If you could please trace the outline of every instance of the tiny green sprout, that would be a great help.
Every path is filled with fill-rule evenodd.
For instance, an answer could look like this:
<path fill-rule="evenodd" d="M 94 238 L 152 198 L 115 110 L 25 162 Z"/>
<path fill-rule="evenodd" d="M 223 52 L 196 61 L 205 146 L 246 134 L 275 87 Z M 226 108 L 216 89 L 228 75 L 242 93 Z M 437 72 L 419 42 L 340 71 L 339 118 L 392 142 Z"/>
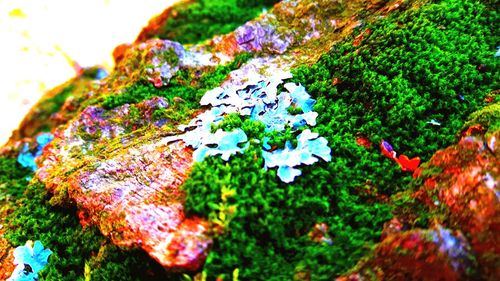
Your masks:
<path fill-rule="evenodd" d="M 235 268 L 233 272 L 233 281 L 238 281 L 239 279 L 239 268 Z"/>
<path fill-rule="evenodd" d="M 85 262 L 84 271 L 84 275 L 85 281 L 90 281 L 91 279 L 91 268 L 89 263 L 87 262 Z"/>

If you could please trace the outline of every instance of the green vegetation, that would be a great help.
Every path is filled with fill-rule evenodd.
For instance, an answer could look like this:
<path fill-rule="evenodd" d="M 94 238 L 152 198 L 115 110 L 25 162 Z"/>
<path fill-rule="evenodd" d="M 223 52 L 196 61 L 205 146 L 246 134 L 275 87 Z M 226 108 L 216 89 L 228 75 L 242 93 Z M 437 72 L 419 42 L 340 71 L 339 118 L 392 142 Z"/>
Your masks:
<path fill-rule="evenodd" d="M 259 15 L 263 9 L 272 7 L 279 0 L 253 0 L 249 1 L 239 0 L 198 0 L 191 4 L 185 5 L 182 4 L 174 8 L 174 12 L 172 12 L 162 28 L 155 36 L 164 39 L 168 39 L 186 44 L 187 43 L 196 43 L 211 38 L 215 35 L 219 35 L 229 33 L 241 25 Z"/>
<path fill-rule="evenodd" d="M 242 280 L 290 280 L 294 273 L 310 272 L 313 280 L 333 278 L 334 274 L 347 270 L 364 254 L 371 241 L 378 239 L 382 224 L 391 217 L 390 206 L 367 200 L 367 196 L 357 195 L 357 190 L 344 177 L 352 177 L 358 179 L 366 175 L 365 171 L 342 171 L 346 174 L 330 183 L 332 179 L 328 170 L 341 169 L 341 163 L 321 164 L 302 168 L 304 176 L 300 177 L 292 184 L 288 185 L 278 181 L 275 170 L 263 171 L 263 161 L 260 155 L 261 144 L 252 144 L 245 154 L 234 156 L 229 163 L 224 163 L 220 158 L 212 157 L 196 165 L 184 186 L 188 194 L 186 203 L 189 211 L 202 215 L 216 213 L 220 210 L 213 208 L 223 201 L 223 189 L 233 189 L 235 193 L 226 203 L 237 207 L 236 213 L 230 224 L 226 234 L 217 240 L 209 256 L 204 269 L 211 278 L 223 274 L 228 278 L 235 268 L 239 268 Z M 335 243 L 331 246 L 310 241 L 307 235 L 315 223 L 327 223 Z"/>
<path fill-rule="evenodd" d="M 152 260 L 142 250 L 126 251 L 110 244 L 99 232 L 96 228 L 83 229 L 80 225 L 76 213 L 76 209 L 64 209 L 52 206 L 48 203 L 50 196 L 44 188 L 43 184 L 37 183 L 28 184 L 23 198 L 18 202 L 19 206 L 6 219 L 6 228 L 5 237 L 15 246 L 24 245 L 27 240 L 39 240 L 54 253 L 49 257 L 49 263 L 40 274 L 43 280 L 57 280 L 64 281 L 85 280 L 85 267 L 90 272 L 86 274 L 94 280 L 177 280 L 176 276 L 167 276 L 163 269 L 157 263 Z"/>
<path fill-rule="evenodd" d="M 419 205 L 405 193 L 393 198 L 396 205 L 389 205 L 387 198 L 410 187 L 411 174 L 402 172 L 399 167 L 379 153 L 378 145 L 382 139 L 389 141 L 397 151 L 411 157 L 419 156 L 425 161 L 437 150 L 453 143 L 467 116 L 482 106 L 485 95 L 499 87 L 498 61 L 494 57 L 496 43 L 493 35 L 498 29 L 497 12 L 473 0 L 444 0 L 392 15 L 360 30 L 349 39 L 337 45 L 317 63 L 311 67 L 304 66 L 294 71 L 295 82 L 300 82 L 317 101 L 314 110 L 319 113 L 318 125 L 312 129 L 328 139 L 333 158 L 331 163 L 320 162 L 301 168 L 303 174 L 291 184 L 284 184 L 277 179 L 275 170 L 262 170 L 261 144 L 252 144 L 243 155 L 234 155 L 228 163 L 215 156 L 195 165 L 190 176 L 183 187 L 187 194 L 186 208 L 192 213 L 210 218 L 213 222 L 229 226 L 223 235 L 217 239 L 203 270 L 212 278 L 223 275 L 228 278 L 237 267 L 243 280 L 287 280 L 300 276 L 309 276 L 311 280 L 330 280 L 352 267 L 379 239 L 383 224 L 392 217 L 391 211 L 406 214 L 409 206 Z M 329 227 L 328 235 L 333 238 L 333 245 L 313 242 L 307 235 L 316 223 L 326 223 Z M 229 129 L 244 125 L 247 120 L 230 115 L 218 127 Z M 429 214 L 420 208 L 412 219 L 415 226 L 425 226 Z M 372 32 L 357 46 L 353 46 L 353 38 L 369 27 Z M 373 148 L 367 149 L 355 143 L 358 136 L 364 136 L 372 142 Z M 264 132 L 253 132 L 253 137 L 262 138 Z M 433 119 L 442 126 L 428 124 Z M 331 83 L 336 77 L 341 84 Z"/>
<path fill-rule="evenodd" d="M 73 84 L 71 84 L 61 90 L 62 91 L 58 93 L 51 98 L 48 99 L 44 101 L 44 105 L 48 107 L 48 110 L 45 110 L 49 115 L 59 111 L 65 102 L 67 98 L 71 95 L 75 87 Z"/>
<path fill-rule="evenodd" d="M 378 145 L 382 139 L 389 141 L 397 151 L 411 157 L 420 156 L 424 162 L 437 150 L 453 143 L 467 116 L 484 106 L 484 97 L 499 86 L 498 59 L 494 59 L 499 29 L 498 12 L 474 0 L 442 0 L 392 15 L 361 28 L 349 39 L 336 45 L 313 66 L 304 66 L 294 70 L 294 82 L 300 82 L 317 101 L 314 111 L 319 112 L 318 125 L 311 129 L 327 139 L 332 151 L 333 161 L 301 167 L 303 174 L 290 185 L 278 180 L 275 169 L 263 170 L 262 143 L 252 142 L 245 153 L 232 156 L 229 163 L 213 156 L 195 165 L 183 188 L 187 192 L 186 207 L 189 212 L 206 218 L 225 229 L 218 236 L 203 269 L 209 280 L 222 276 L 228 281 L 236 271 L 242 280 L 289 280 L 293 279 L 330 280 L 354 266 L 379 239 L 383 224 L 391 218 L 393 212 L 410 216 L 414 226 L 425 227 L 431 214 L 409 194 L 411 177 L 390 160 L 381 155 Z M 40 183 L 27 184 L 25 178 L 31 174 L 20 168 L 13 159 L 0 158 L 0 192 L 16 200 L 26 190 L 17 207 L 5 220 L 5 237 L 15 246 L 23 245 L 28 240 L 39 240 L 54 252 L 41 276 L 45 280 L 176 280 L 178 275 L 166 276 L 162 269 L 142 251 L 125 251 L 111 244 L 94 228 L 82 229 L 73 209 L 65 209 L 48 204 L 50 197 Z M 206 91 L 219 85 L 231 71 L 250 58 L 249 53 L 238 56 L 230 65 L 220 67 L 195 79 L 193 73 L 181 70 L 168 87 L 157 89 L 149 83 L 137 83 L 121 94 L 104 97 L 103 106 L 109 109 L 128 103 L 136 103 L 155 96 L 166 97 L 172 107 L 154 112 L 154 119 L 166 118 L 183 123 L 199 106 L 199 100 Z M 161 36 L 183 42 L 197 42 L 218 33 L 231 31 L 242 22 L 247 14 L 250 19 L 265 5 L 270 5 L 276 1 L 253 1 L 254 9 L 242 8 L 243 0 L 226 1 L 199 1 L 182 9 L 177 7 L 177 16 L 169 20 Z M 242 128 L 251 139 L 263 140 L 264 136 L 271 137 L 270 145 L 281 147 L 286 140 L 292 140 L 300 132 L 264 133 L 264 125 L 237 115 L 229 115 L 213 130 Z M 472 122 L 478 122 L 490 128 L 498 128 L 498 104 L 493 104 L 471 117 Z M 312 241 L 308 234 L 318 222 L 328 224 L 332 244 Z M 360 135 L 374 144 L 368 149 L 355 143 Z M 369 28 L 373 33 L 365 33 L 360 45 L 353 46 L 354 37 Z M 428 124 L 432 120 L 439 122 L 440 126 Z M 213 26 L 214 30 L 200 26 Z"/>
<path fill-rule="evenodd" d="M 464 127 L 472 126 L 478 124 L 482 125 L 485 129 L 491 132 L 499 131 L 500 127 L 500 102 L 489 105 L 480 110 L 473 113 L 469 118 Z"/>
<path fill-rule="evenodd" d="M 0 207 L 3 200 L 14 202 L 21 197 L 25 189 L 28 179 L 32 174 L 31 170 L 22 167 L 15 159 L 0 157 Z"/>
<path fill-rule="evenodd" d="M 419 156 L 425 160 L 439 148 L 445 147 L 453 143 L 467 116 L 484 105 L 483 99 L 490 91 L 499 87 L 498 60 L 493 57 L 496 43 L 493 35 L 498 28 L 497 12 L 486 8 L 477 1 L 443 1 L 437 4 L 430 4 L 419 9 L 406 12 L 397 18 L 381 21 L 369 27 L 374 33 L 365 36 L 362 44 L 356 48 L 349 42 L 335 46 L 333 51 L 310 69 L 305 67 L 295 71 L 295 75 L 318 100 L 318 106 L 324 114 L 320 114 L 320 119 L 331 124 L 319 133 L 328 134 L 346 130 L 353 135 L 360 133 L 367 136 L 377 145 L 381 139 L 388 140 L 398 152 L 413 156 Z M 334 77 L 342 82 L 334 87 L 331 82 Z M 434 119 L 442 126 L 433 126 L 427 123 Z"/>
<path fill-rule="evenodd" d="M 171 120 L 177 122 L 181 122 L 186 120 L 190 117 L 193 110 L 200 108 L 199 101 L 205 92 L 220 85 L 231 71 L 238 68 L 245 62 L 251 58 L 253 54 L 243 53 L 236 56 L 232 62 L 226 65 L 218 66 L 215 70 L 205 73 L 200 78 L 194 78 L 195 74 L 185 70 L 181 70 L 171 81 L 167 87 L 160 88 L 156 88 L 149 82 L 141 82 L 133 85 L 126 89 L 123 94 L 106 96 L 102 104 L 104 108 L 109 109 L 117 107 L 127 103 L 137 103 L 151 98 L 155 96 L 165 97 L 172 106 L 161 112 L 156 113 L 155 117 L 159 118 L 161 115 L 165 115 Z M 175 102 L 180 98 L 183 102 Z"/>

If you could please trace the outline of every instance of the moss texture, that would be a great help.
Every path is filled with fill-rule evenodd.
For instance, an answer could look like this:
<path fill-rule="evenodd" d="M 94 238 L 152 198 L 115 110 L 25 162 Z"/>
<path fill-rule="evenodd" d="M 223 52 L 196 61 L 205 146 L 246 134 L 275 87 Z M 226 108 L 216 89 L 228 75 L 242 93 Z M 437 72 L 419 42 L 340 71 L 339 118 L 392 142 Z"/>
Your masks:
<path fill-rule="evenodd" d="M 169 14 L 167 19 L 157 31 L 147 36 L 149 38 L 158 38 L 171 40 L 186 44 L 196 43 L 211 38 L 215 35 L 220 35 L 228 33 L 232 31 L 241 25 L 259 15 L 264 9 L 272 7 L 279 0 L 252 0 L 248 1 L 242 0 L 197 0 L 195 1 L 188 1 L 188 5 L 182 4 L 175 6 Z"/>
<path fill-rule="evenodd" d="M 376 148 L 382 139 L 391 142 L 397 151 L 412 157 L 419 156 L 425 161 L 437 150 L 453 143 L 467 116 L 482 106 L 485 95 L 499 86 L 498 61 L 493 57 L 496 45 L 492 35 L 498 29 L 497 12 L 476 1 L 443 0 L 397 14 L 370 25 L 359 28 L 352 38 L 338 44 L 315 65 L 302 67 L 294 71 L 295 82 L 301 82 L 317 101 L 314 110 L 319 113 L 318 124 L 313 130 L 326 137 L 332 150 L 333 162 L 303 168 L 303 175 L 292 184 L 287 185 L 277 181 L 275 171 L 264 171 L 259 145 L 253 145 L 242 155 L 238 155 L 226 163 L 217 158 L 210 158 L 195 166 L 184 187 L 188 194 L 187 207 L 191 212 L 208 217 L 220 224 L 220 213 L 225 211 L 224 219 L 231 219 L 227 232 L 217 240 L 204 269 L 210 277 L 229 276 L 235 268 L 239 269 L 241 277 L 246 280 L 288 280 L 298 276 L 310 276 L 312 280 L 329 280 L 351 268 L 379 239 L 383 223 L 392 217 L 391 212 L 395 207 L 399 213 L 403 204 L 415 204 L 402 193 L 392 206 L 386 198 L 406 189 L 411 180 L 411 174 L 403 173 L 398 166 L 382 156 L 377 148 L 368 149 L 356 144 L 356 137 L 362 136 L 370 140 Z M 333 239 L 333 245 L 313 243 L 307 235 L 316 223 L 326 223 L 330 228 L 328 233 Z M 416 226 L 424 226 L 428 214 L 422 209 L 420 217 L 413 220 Z M 229 117 L 224 125 L 230 127 L 239 126 L 237 118 Z M 222 200 L 228 189 L 233 190 L 231 199 Z M 440 126 L 428 124 L 433 119 L 440 122 Z M 234 214 L 228 212 L 230 205 L 237 210 Z"/>
<path fill-rule="evenodd" d="M 294 69 L 294 82 L 300 82 L 317 101 L 314 110 L 319 113 L 318 125 L 311 129 L 327 138 L 334 160 L 301 168 L 303 175 L 290 185 L 278 181 L 275 170 L 262 170 L 261 144 L 253 142 L 243 155 L 235 155 L 228 163 L 215 156 L 195 165 L 183 188 L 187 194 L 186 207 L 190 213 L 209 218 L 213 223 L 225 227 L 225 231 L 219 235 L 203 269 L 209 280 L 224 276 L 228 281 L 237 268 L 241 280 L 289 280 L 294 279 L 329 280 L 353 267 L 379 239 L 383 224 L 391 218 L 393 213 L 415 212 L 416 202 L 404 191 L 410 187 L 411 176 L 381 154 L 376 145 L 383 139 L 389 141 L 399 153 L 421 157 L 425 162 L 437 150 L 453 143 L 467 116 L 485 105 L 484 98 L 499 86 L 498 59 L 493 58 L 498 42 L 498 12 L 493 9 L 492 1 L 458 0 L 442 0 L 394 14 L 369 25 L 361 26 L 352 37 L 337 44 L 314 65 Z M 73 209 L 64 209 L 48 204 L 50 197 L 39 183 L 27 184 L 25 177 L 30 174 L 16 165 L 13 159 L 0 159 L 0 190 L 15 199 L 26 189 L 16 208 L 6 219 L 5 237 L 15 246 L 22 245 L 28 240 L 39 240 L 54 252 L 49 264 L 41 275 L 45 280 L 176 280 L 179 276 L 168 276 L 143 252 L 125 251 L 113 246 L 94 229 L 82 229 Z M 154 113 L 155 118 L 166 117 L 181 123 L 199 107 L 199 100 L 205 91 L 219 85 L 232 70 L 237 68 L 251 56 L 245 53 L 229 65 L 220 67 L 195 81 L 192 73 L 180 72 L 167 88 L 157 89 L 150 84 L 139 83 L 131 86 L 123 94 L 108 96 L 102 100 L 103 106 L 109 109 L 128 103 L 134 103 L 156 96 L 166 97 L 173 107 Z M 251 8 L 242 8 L 243 1 L 200 1 L 177 10 L 177 16 L 168 21 L 159 37 L 191 43 L 230 31 L 276 1 L 254 1 Z M 263 124 L 230 114 L 219 127 L 226 129 L 242 128 L 249 137 L 262 141 L 264 136 L 271 136 L 271 145 L 281 146 L 299 133 L 265 134 Z M 308 235 L 316 223 L 325 223 L 329 226 L 328 235 L 334 240 L 332 245 L 312 241 Z M 470 119 L 489 126 L 499 126 L 489 121 L 499 111 L 496 104 Z M 413 220 L 414 226 L 425 226 L 429 213 L 418 208 L 419 216 Z M 374 144 L 368 149 L 355 143 L 359 136 Z M 428 124 L 432 120 L 439 122 L 440 126 Z M 214 27 L 207 30 L 199 25 Z M 53 104 L 61 106 L 58 98 Z"/>
<path fill-rule="evenodd" d="M 132 85 L 125 90 L 124 93 L 106 96 L 102 102 L 103 108 L 110 109 L 129 103 L 137 103 L 155 96 L 165 97 L 173 107 L 167 109 L 164 115 L 176 123 L 187 120 L 191 115 L 193 110 L 200 108 L 199 101 L 205 92 L 220 85 L 227 77 L 231 71 L 238 68 L 245 62 L 251 58 L 253 54 L 243 53 L 236 56 L 232 62 L 223 66 L 219 66 L 212 71 L 203 74 L 197 78 L 194 73 L 186 71 L 179 71 L 167 87 L 155 88 L 150 82 L 140 82 Z M 157 117 L 160 117 L 161 113 L 157 113 Z"/>
<path fill-rule="evenodd" d="M 43 185 L 35 182 L 28 185 L 22 199 L 18 201 L 19 206 L 7 217 L 6 224 L 7 228 L 5 236 L 14 246 L 24 245 L 27 240 L 38 240 L 53 252 L 49 263 L 40 274 L 42 280 L 59 280 L 63 281 L 78 280 L 177 280 L 177 275 L 167 275 L 164 270 L 145 253 L 139 250 L 127 251 L 110 244 L 108 240 L 102 236 L 96 228 L 82 228 L 76 215 L 76 209 L 63 209 L 49 204 L 50 193 L 48 194 Z"/>
<path fill-rule="evenodd" d="M 22 167 L 15 159 L 0 157 L 0 207 L 4 204 L 8 202 L 12 203 L 19 199 L 22 195 L 25 189 L 25 187 L 32 173 L 29 169 Z"/>

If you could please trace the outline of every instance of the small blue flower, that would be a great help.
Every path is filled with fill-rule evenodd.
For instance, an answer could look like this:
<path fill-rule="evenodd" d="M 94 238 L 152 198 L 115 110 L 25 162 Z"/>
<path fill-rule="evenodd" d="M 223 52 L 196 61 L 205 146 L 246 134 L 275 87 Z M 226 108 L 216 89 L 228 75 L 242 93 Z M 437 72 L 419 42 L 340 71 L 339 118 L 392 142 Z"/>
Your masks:
<path fill-rule="evenodd" d="M 36 137 L 36 144 L 37 142 L 36 150 L 32 153 L 30 151 L 28 143 L 24 143 L 24 145 L 19 155 L 18 156 L 17 160 L 22 166 L 26 168 L 30 168 L 32 171 L 36 171 L 37 167 L 35 160 L 35 158 L 41 155 L 44 147 L 54 139 L 53 135 L 49 133 L 42 133 Z"/>
<path fill-rule="evenodd" d="M 42 270 L 44 266 L 48 264 L 48 258 L 53 253 L 49 249 L 45 249 L 40 241 L 35 241 L 34 246 L 32 241 L 27 241 L 25 246 L 21 246 L 17 247 L 14 251 L 14 262 L 17 266 L 8 281 L 21 281 L 27 280 L 32 281 L 38 279 L 38 272 Z M 27 264 L 30 268 L 25 268 Z"/>
<path fill-rule="evenodd" d="M 29 151 L 29 147 L 28 143 L 24 143 L 24 145 L 20 153 L 17 158 L 18 163 L 22 164 L 20 165 L 26 168 L 30 168 L 32 171 L 36 171 L 37 167 L 35 161 L 35 156 Z"/>
<path fill-rule="evenodd" d="M 389 152 L 393 152 L 394 150 L 391 144 L 388 142 L 384 140 L 382 142 L 382 146 Z"/>
<path fill-rule="evenodd" d="M 54 137 L 52 134 L 48 133 L 42 133 L 36 137 L 36 141 L 39 147 L 41 148 L 39 150 L 40 152 L 43 148 L 44 147 L 54 139 Z"/>
<path fill-rule="evenodd" d="M 95 78 L 98 80 L 100 80 L 108 76 L 109 75 L 105 69 L 101 68 L 100 67 L 97 71 Z"/>

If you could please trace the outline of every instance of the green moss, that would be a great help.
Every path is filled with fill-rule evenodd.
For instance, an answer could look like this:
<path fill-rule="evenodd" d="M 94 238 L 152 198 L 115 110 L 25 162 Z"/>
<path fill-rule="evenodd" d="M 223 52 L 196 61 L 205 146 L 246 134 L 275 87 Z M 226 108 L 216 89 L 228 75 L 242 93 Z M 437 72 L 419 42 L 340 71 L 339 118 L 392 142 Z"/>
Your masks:
<path fill-rule="evenodd" d="M 159 119 L 166 118 L 167 114 L 167 110 L 164 108 L 159 108 L 154 111 L 152 116 L 154 121 L 161 120 Z"/>
<path fill-rule="evenodd" d="M 376 144 L 382 139 L 388 140 L 398 152 L 411 156 L 419 156 L 424 160 L 428 159 L 434 151 L 452 144 L 466 117 L 484 104 L 483 99 L 486 94 L 499 86 L 498 62 L 493 55 L 497 42 L 491 36 L 499 26 L 494 19 L 498 16 L 497 12 L 486 8 L 477 1 L 443 1 L 436 4 L 431 4 L 376 23 L 367 27 L 373 31 L 371 35 L 366 35 L 362 44 L 356 48 L 350 41 L 335 46 L 331 53 L 324 56 L 313 68 L 304 67 L 295 71 L 296 80 L 306 85 L 311 94 L 317 98 L 321 122 L 331 123 L 320 133 L 331 134 L 338 129 L 352 134 L 359 133 L 367 136 Z M 433 126 L 427 123 L 433 119 L 440 122 L 442 126 Z M 340 85 L 332 85 L 332 78 L 340 78 Z"/>
<path fill-rule="evenodd" d="M 179 62 L 179 58 L 175 51 L 173 47 L 171 47 L 166 51 L 161 54 L 160 60 L 165 61 L 172 67 L 173 67 L 177 66 Z"/>
<path fill-rule="evenodd" d="M 392 15 L 366 27 L 372 30 L 359 46 L 353 46 L 353 37 L 338 44 L 316 64 L 294 70 L 295 82 L 300 82 L 317 101 L 314 109 L 319 115 L 316 126 L 312 130 L 327 138 L 334 159 L 329 163 L 320 162 L 300 168 L 303 174 L 290 185 L 279 181 L 274 170 L 264 171 L 260 144 L 252 143 L 243 155 L 235 155 L 226 163 L 218 157 L 210 157 L 195 165 L 183 188 L 187 193 L 186 208 L 192 213 L 213 219 L 220 203 L 237 207 L 225 235 L 217 239 L 204 267 L 209 277 L 224 276 L 228 277 L 235 268 L 239 268 L 242 279 L 261 280 L 291 280 L 294 274 L 308 274 L 312 280 L 330 280 L 352 267 L 379 239 L 383 224 L 392 217 L 392 213 L 406 215 L 414 211 L 411 222 L 414 227 L 426 226 L 430 213 L 405 192 L 393 197 L 393 205 L 379 201 L 379 197 L 392 196 L 406 189 L 410 190 L 411 174 L 402 172 L 398 165 L 381 155 L 377 145 L 383 139 L 389 141 L 399 153 L 412 157 L 419 156 L 425 161 L 438 149 L 452 144 L 466 117 L 483 105 L 484 95 L 499 86 L 498 62 L 493 56 L 496 46 L 492 35 L 498 28 L 496 11 L 487 8 L 477 1 L 444 0 Z M 334 245 L 311 242 L 307 234 L 316 223 L 327 223 Z M 230 114 L 218 127 L 229 129 L 239 126 L 243 128 L 246 120 Z M 361 134 L 368 137 L 374 145 L 370 150 L 356 144 L 356 137 Z M 231 189 L 236 192 L 226 203 L 222 198 L 223 189 Z M 293 138 L 298 133 L 286 132 L 273 137 L 286 139 Z M 261 140 L 265 134 L 258 130 L 252 135 Z M 442 126 L 432 126 L 427 123 L 434 118 Z M 338 78 L 342 83 L 332 85 L 333 78 Z"/>
<path fill-rule="evenodd" d="M 473 0 L 443 0 L 412 10 L 390 16 L 366 27 L 372 30 L 359 46 L 352 46 L 352 38 L 338 44 L 315 65 L 294 70 L 295 81 L 302 83 L 317 102 L 314 110 L 319 113 L 318 125 L 312 129 L 327 138 L 332 151 L 332 162 L 301 167 L 303 174 L 290 185 L 278 181 L 275 169 L 264 171 L 260 144 L 253 141 L 245 153 L 233 156 L 228 163 L 215 156 L 195 165 L 182 188 L 187 192 L 186 207 L 190 213 L 209 218 L 214 223 L 227 226 L 222 236 L 218 237 L 203 269 L 211 279 L 222 275 L 229 279 L 236 268 L 242 280 L 291 280 L 295 274 L 309 274 L 311 280 L 330 280 L 352 267 L 379 239 L 383 224 L 392 217 L 392 212 L 403 215 L 416 212 L 412 225 L 423 228 L 431 215 L 409 195 L 411 177 L 391 161 L 382 156 L 376 146 L 382 139 L 389 140 L 398 152 L 427 160 L 436 150 L 452 143 L 465 118 L 483 105 L 484 96 L 498 87 L 498 61 L 493 56 L 497 42 L 493 35 L 498 29 L 498 13 Z M 48 204 L 49 196 L 41 184 L 35 183 L 28 186 L 22 180 L 27 174 L 16 166 L 15 161 L 0 159 L 0 188 L 6 188 L 13 198 L 20 198 L 20 190 L 27 189 L 16 210 L 6 218 L 5 236 L 15 247 L 29 240 L 39 240 L 54 252 L 41 276 L 47 280 L 83 280 L 87 267 L 87 277 L 93 280 L 175 280 L 177 276 L 166 276 L 162 269 L 141 251 L 125 251 L 113 246 L 94 228 L 83 230 L 75 215 L 76 209 L 64 209 Z M 221 66 L 196 80 L 189 71 L 181 71 L 166 88 L 156 89 L 149 82 L 132 85 L 124 94 L 105 97 L 104 106 L 109 109 L 128 103 L 136 103 L 154 96 L 165 96 L 172 106 L 154 115 L 178 122 L 184 122 L 199 105 L 199 100 L 206 91 L 219 85 L 233 69 L 251 56 L 245 53 L 228 66 Z M 195 20 L 221 11 L 230 15 L 219 22 L 228 20 L 234 11 L 221 9 L 192 17 L 189 22 L 196 24 L 189 26 L 186 16 L 202 10 L 207 11 L 237 2 L 208 1 L 190 5 L 186 12 L 178 12 L 178 26 L 171 23 L 164 33 L 172 31 L 171 38 L 187 42 L 203 40 L 202 34 L 187 35 L 192 27 L 210 35 L 197 24 L 209 24 L 218 19 Z M 264 133 L 264 124 L 230 114 L 218 127 L 228 130 L 239 126 L 252 138 L 262 141 L 264 136 L 271 136 L 270 145 L 282 146 L 285 140 L 294 139 L 299 132 Z M 316 223 L 326 223 L 334 245 L 312 242 L 307 235 Z M 491 105 L 481 114 L 473 115 L 471 120 L 497 128 L 496 105 Z M 366 136 L 375 144 L 375 148 L 367 149 L 356 144 L 355 138 L 360 134 Z M 393 205 L 378 200 L 378 195 L 391 196 Z M 438 127 L 427 124 L 432 118 L 442 124 Z M 332 86 L 332 78 L 338 78 L 342 83 Z M 179 103 L 174 101 L 177 96 L 185 102 Z"/>
<path fill-rule="evenodd" d="M 302 114 L 303 112 L 301 108 L 299 107 L 291 106 L 287 108 L 288 113 L 292 114 L 290 115 Z"/>
<path fill-rule="evenodd" d="M 226 235 L 217 240 L 204 268 L 210 276 L 217 276 L 221 274 L 229 275 L 235 268 L 239 268 L 242 279 L 263 280 L 290 280 L 296 270 L 304 267 L 313 274 L 315 280 L 327 277 L 331 278 L 337 273 L 348 269 L 363 255 L 367 245 L 379 237 L 382 224 L 391 217 L 390 206 L 378 203 L 367 203 L 363 197 L 356 195 L 351 185 L 343 184 L 329 183 L 330 178 L 324 164 L 303 168 L 304 176 L 297 179 L 295 183 L 288 185 L 278 181 L 274 170 L 263 171 L 263 161 L 260 154 L 262 147 L 258 144 L 252 144 L 244 155 L 234 156 L 227 165 L 218 157 L 207 158 L 204 162 L 195 165 L 189 179 L 185 183 L 183 187 L 188 193 L 186 205 L 190 212 L 201 215 L 211 214 L 215 211 L 213 207 L 223 202 L 221 194 L 223 188 L 233 188 L 236 194 L 227 202 L 231 205 L 236 205 L 237 211 L 229 226 Z M 315 223 L 326 222 L 330 227 L 330 233 L 335 243 L 331 246 L 310 241 L 307 235 Z M 353 176 L 348 173 L 346 177 Z"/>
<path fill-rule="evenodd" d="M 215 133 L 218 129 L 222 129 L 225 131 L 233 131 L 234 129 L 241 128 L 245 118 L 238 113 L 232 113 L 227 115 L 226 115 L 222 121 L 222 122 L 217 125 L 212 125 L 212 133 Z"/>
<path fill-rule="evenodd" d="M 52 97 L 44 101 L 42 105 L 49 116 L 54 113 L 59 111 L 66 100 L 72 93 L 75 88 L 76 87 L 72 84 L 71 84 L 61 90 L 62 91 L 58 93 Z"/>
<path fill-rule="evenodd" d="M 39 240 L 54 253 L 49 257 L 49 263 L 40 274 L 42 280 L 56 280 L 65 281 L 84 280 L 85 264 L 90 268 L 91 280 L 166 280 L 167 276 L 163 269 L 141 250 L 127 251 L 111 245 L 94 227 L 86 229 L 81 227 L 77 218 L 75 209 L 65 209 L 52 206 L 48 203 L 50 196 L 41 183 L 32 183 L 27 188 L 23 198 L 18 203 L 18 207 L 6 218 L 5 229 L 5 237 L 15 246 L 24 245 L 27 240 Z M 177 280 L 176 275 L 171 275 L 168 280 Z"/>
<path fill-rule="evenodd" d="M 475 112 L 470 115 L 467 122 L 465 123 L 464 128 L 474 125 L 479 124 L 489 131 L 494 132 L 500 130 L 500 103 L 496 103 L 487 106 L 480 110 Z"/>
<path fill-rule="evenodd" d="M 168 39 L 184 43 L 196 43 L 211 38 L 215 35 L 227 34 L 246 22 L 258 16 L 264 8 L 268 8 L 280 1 L 277 0 L 254 0 L 250 1 L 234 0 L 198 0 L 188 4 L 181 4 L 174 8 L 168 19 L 158 33 L 150 36 L 158 37 L 162 39 Z"/>
<path fill-rule="evenodd" d="M 111 109 L 128 103 L 131 104 L 140 102 L 156 96 L 165 97 L 172 106 L 164 111 L 169 120 L 177 124 L 187 121 L 193 113 L 193 110 L 199 108 L 199 101 L 204 94 L 209 90 L 218 86 L 226 79 L 228 74 L 233 70 L 238 68 L 245 62 L 251 58 L 253 54 L 243 53 L 234 58 L 232 62 L 226 65 L 218 66 L 215 70 L 205 73 L 199 78 L 193 78 L 194 74 L 186 70 L 182 70 L 175 76 L 167 87 L 159 88 L 155 88 L 150 82 L 141 82 L 133 85 L 126 89 L 123 94 L 106 96 L 102 104 L 104 108 Z M 183 102 L 176 102 L 180 98 Z M 157 117 L 162 112 L 157 112 Z"/>
<path fill-rule="evenodd" d="M 28 169 L 21 166 L 15 159 L 0 157 L 0 205 L 2 205 L 2 201 L 14 202 L 21 197 L 24 191 L 27 184 L 28 180 L 27 178 L 31 176 L 32 172 Z"/>

